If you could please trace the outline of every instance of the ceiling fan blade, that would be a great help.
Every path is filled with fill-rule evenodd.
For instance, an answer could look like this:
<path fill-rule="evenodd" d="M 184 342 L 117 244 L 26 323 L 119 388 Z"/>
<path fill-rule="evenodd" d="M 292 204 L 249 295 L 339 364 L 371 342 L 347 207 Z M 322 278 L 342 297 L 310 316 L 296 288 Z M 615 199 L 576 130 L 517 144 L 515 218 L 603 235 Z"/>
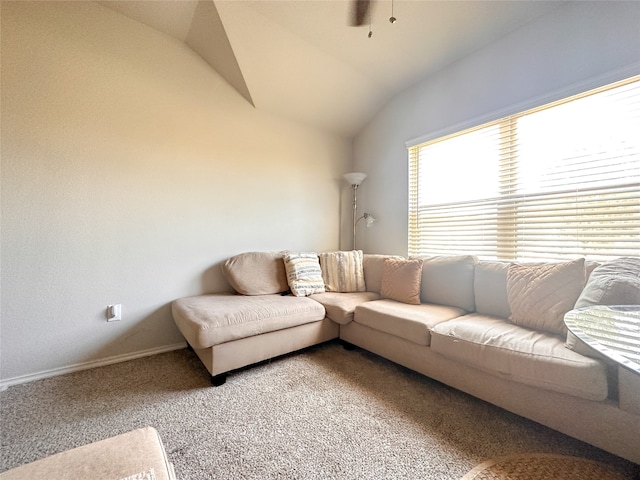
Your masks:
<path fill-rule="evenodd" d="M 359 26 L 365 23 L 370 5 L 370 0 L 353 0 L 352 5 L 351 26 Z"/>

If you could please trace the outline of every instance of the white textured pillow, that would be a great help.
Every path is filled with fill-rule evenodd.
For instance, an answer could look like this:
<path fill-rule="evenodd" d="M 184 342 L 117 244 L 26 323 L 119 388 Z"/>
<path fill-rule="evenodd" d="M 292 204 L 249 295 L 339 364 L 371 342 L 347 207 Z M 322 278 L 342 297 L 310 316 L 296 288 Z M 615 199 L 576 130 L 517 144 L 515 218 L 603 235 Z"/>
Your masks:
<path fill-rule="evenodd" d="M 590 275 L 586 285 L 576 302 L 575 309 L 594 305 L 635 305 L 640 304 L 640 257 L 621 257 L 598 266 Z"/>
<path fill-rule="evenodd" d="M 361 292 L 366 291 L 363 266 L 363 252 L 360 250 L 352 251 L 338 251 L 318 254 L 326 291 L 333 292 Z"/>
<path fill-rule="evenodd" d="M 592 271 L 582 292 L 576 302 L 574 308 L 579 308 L 597 305 L 640 305 L 640 257 L 620 257 L 598 266 Z M 602 355 L 575 336 L 572 332 L 568 332 L 565 346 L 581 354 L 602 359 Z"/>
<path fill-rule="evenodd" d="M 537 330 L 541 330 L 559 334 L 566 334 L 566 327 L 564 323 L 564 314 L 572 309 L 585 284 L 585 275 L 584 259 L 578 259 L 570 262 L 528 265 L 514 264 L 509 265 L 507 276 L 507 292 L 509 305 L 511 312 L 509 319 L 515 324 Z"/>
<path fill-rule="evenodd" d="M 317 254 L 313 252 L 303 253 L 289 253 L 284 254 L 284 261 L 288 284 L 292 292 L 296 296 L 307 296 L 312 294 L 325 292 L 324 282 Z"/>

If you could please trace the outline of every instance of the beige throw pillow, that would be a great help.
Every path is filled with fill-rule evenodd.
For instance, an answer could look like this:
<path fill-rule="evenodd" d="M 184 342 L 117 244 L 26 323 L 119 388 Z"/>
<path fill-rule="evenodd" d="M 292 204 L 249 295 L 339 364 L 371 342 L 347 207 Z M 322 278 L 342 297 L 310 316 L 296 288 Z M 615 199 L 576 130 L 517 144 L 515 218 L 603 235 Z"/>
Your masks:
<path fill-rule="evenodd" d="M 283 252 L 246 252 L 234 256 L 226 260 L 222 266 L 222 270 L 226 279 L 236 292 L 245 295 L 260 295 L 280 293 L 289 290 L 283 259 Z"/>
<path fill-rule="evenodd" d="M 382 273 L 381 290 L 380 294 L 386 298 L 409 304 L 420 304 L 421 300 L 420 295 L 423 263 L 423 259 L 411 259 L 385 258 Z"/>
<path fill-rule="evenodd" d="M 331 292 L 361 292 L 366 291 L 363 267 L 363 252 L 360 250 L 352 251 L 338 251 L 318 254 L 326 291 Z"/>
<path fill-rule="evenodd" d="M 288 284 L 292 292 L 296 296 L 307 296 L 316 293 L 321 293 L 325 292 L 324 282 L 317 254 L 312 252 L 306 253 L 293 253 L 289 252 L 284 255 L 284 261 Z"/>
<path fill-rule="evenodd" d="M 509 305 L 511 312 L 509 319 L 515 324 L 536 330 L 541 330 L 559 334 L 566 334 L 566 327 L 564 323 L 564 314 L 572 309 L 585 284 L 586 277 L 583 258 L 563 263 L 550 263 L 530 265 L 513 264 L 509 265 L 507 276 L 507 292 Z"/>

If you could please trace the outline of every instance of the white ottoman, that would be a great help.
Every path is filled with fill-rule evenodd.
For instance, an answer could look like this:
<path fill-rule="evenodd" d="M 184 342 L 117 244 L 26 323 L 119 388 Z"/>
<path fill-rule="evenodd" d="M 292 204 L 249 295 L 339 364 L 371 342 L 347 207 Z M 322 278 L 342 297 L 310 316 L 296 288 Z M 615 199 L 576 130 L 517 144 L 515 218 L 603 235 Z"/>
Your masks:
<path fill-rule="evenodd" d="M 173 466 L 168 460 L 158 432 L 153 427 L 147 427 L 59 453 L 31 463 L 0 473 L 0 480 L 26 480 L 41 479 L 74 480 L 175 480 Z"/>

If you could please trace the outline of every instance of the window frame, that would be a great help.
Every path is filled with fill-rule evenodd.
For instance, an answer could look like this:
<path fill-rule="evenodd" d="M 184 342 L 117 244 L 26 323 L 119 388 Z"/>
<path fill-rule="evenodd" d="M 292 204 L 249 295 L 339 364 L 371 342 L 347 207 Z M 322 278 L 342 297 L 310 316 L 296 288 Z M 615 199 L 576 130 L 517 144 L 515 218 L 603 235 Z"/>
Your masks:
<path fill-rule="evenodd" d="M 511 124 L 527 116 L 559 106 L 625 85 L 636 83 L 640 84 L 640 76 L 636 73 L 630 77 L 593 88 L 586 89 L 577 94 L 567 95 L 562 98 L 538 104 L 531 108 L 523 108 L 514 113 L 500 116 L 487 122 L 477 120 L 471 125 L 449 133 L 432 135 L 416 139 L 407 143 L 409 158 L 409 187 L 408 250 L 410 255 L 431 255 L 444 254 L 441 252 L 420 250 L 416 239 L 416 235 L 419 212 L 418 197 L 419 193 L 418 184 L 420 173 L 419 149 L 427 146 L 431 146 L 490 127 Z M 531 260 L 553 260 L 575 258 L 575 255 L 569 256 L 561 252 L 557 253 L 552 252 L 545 256 L 518 255 L 516 245 L 500 245 L 501 241 L 507 242 L 507 236 L 503 235 L 502 240 L 496 239 L 496 247 L 492 254 L 487 254 L 481 249 L 471 249 L 465 253 L 477 254 L 481 258 L 515 261 L 524 259 Z M 496 229 L 507 229 L 516 230 L 522 227 L 517 223 L 498 221 L 500 217 L 513 216 L 513 212 L 508 213 L 499 207 L 506 205 L 506 209 L 513 209 L 519 195 L 512 192 L 501 192 L 495 203 Z M 589 259 L 604 260 L 608 257 L 600 253 L 592 254 L 587 252 L 582 255 Z M 477 204 L 477 209 L 488 208 L 492 202 L 485 202 L 484 205 Z M 640 184 L 635 184 L 632 193 L 639 192 Z M 488 214 L 484 213 L 486 217 L 478 216 L 479 221 L 485 222 Z M 640 254 L 640 248 L 631 247 L 636 254 Z M 451 242 L 456 242 L 455 238 L 451 236 Z M 471 206 L 475 202 L 465 202 Z M 503 202 L 506 197 L 510 197 L 507 201 Z M 640 213 L 633 210 L 633 214 Z M 633 229 L 634 239 L 636 234 Z M 504 161 L 501 157 L 500 162 Z"/>

